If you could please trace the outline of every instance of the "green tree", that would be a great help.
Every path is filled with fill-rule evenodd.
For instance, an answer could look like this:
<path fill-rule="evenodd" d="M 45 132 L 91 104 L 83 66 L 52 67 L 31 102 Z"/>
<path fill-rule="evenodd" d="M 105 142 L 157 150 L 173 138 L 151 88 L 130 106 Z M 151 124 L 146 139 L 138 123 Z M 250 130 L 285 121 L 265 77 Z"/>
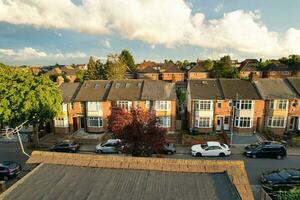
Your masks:
<path fill-rule="evenodd" d="M 2 125 L 8 125 L 15 126 L 27 120 L 34 126 L 33 140 L 37 146 L 38 144 L 38 129 L 39 125 L 43 125 L 51 120 L 60 113 L 62 99 L 57 85 L 50 80 L 47 76 L 34 76 L 29 69 L 14 69 L 6 67 L 0 67 L 0 121 Z"/>
<path fill-rule="evenodd" d="M 85 70 L 80 70 L 76 73 L 76 77 L 75 82 L 82 82 L 87 79 L 87 75 Z"/>
<path fill-rule="evenodd" d="M 106 80 L 107 78 L 107 74 L 106 65 L 101 62 L 99 58 L 96 62 L 96 63 L 97 79 Z"/>
<path fill-rule="evenodd" d="M 98 74 L 96 64 L 96 62 L 92 56 L 89 59 L 87 66 L 87 78 L 93 80 L 99 79 L 98 78 Z"/>
<path fill-rule="evenodd" d="M 124 79 L 125 74 L 127 69 L 127 67 L 123 60 L 118 57 L 120 56 L 116 55 L 113 55 L 111 54 L 107 56 L 107 61 L 105 65 L 106 77 L 109 80 L 113 80 Z"/>
<path fill-rule="evenodd" d="M 213 61 L 210 59 L 208 59 L 204 61 L 204 66 L 207 71 L 211 71 L 213 69 L 214 65 Z"/>
<path fill-rule="evenodd" d="M 135 70 L 136 72 L 136 67 L 133 56 L 132 55 L 129 51 L 130 50 L 125 49 L 123 50 L 122 51 L 119 57 L 120 57 L 121 60 L 123 60 L 123 62 L 127 65 L 130 70 L 134 72 Z"/>

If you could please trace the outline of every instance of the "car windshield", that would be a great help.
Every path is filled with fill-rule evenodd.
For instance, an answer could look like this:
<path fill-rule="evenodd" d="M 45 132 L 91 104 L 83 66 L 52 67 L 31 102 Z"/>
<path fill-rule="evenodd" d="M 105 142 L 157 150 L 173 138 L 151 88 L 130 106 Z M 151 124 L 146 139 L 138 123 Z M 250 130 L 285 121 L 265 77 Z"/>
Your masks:
<path fill-rule="evenodd" d="M 226 148 L 226 145 L 223 143 L 221 143 L 221 146 L 225 148 Z"/>
<path fill-rule="evenodd" d="M 201 148 L 204 149 L 208 147 L 208 145 L 206 144 L 201 144 Z"/>
<path fill-rule="evenodd" d="M 283 170 L 284 171 L 281 171 L 278 173 L 282 178 L 287 179 L 291 176 L 287 171 Z"/>

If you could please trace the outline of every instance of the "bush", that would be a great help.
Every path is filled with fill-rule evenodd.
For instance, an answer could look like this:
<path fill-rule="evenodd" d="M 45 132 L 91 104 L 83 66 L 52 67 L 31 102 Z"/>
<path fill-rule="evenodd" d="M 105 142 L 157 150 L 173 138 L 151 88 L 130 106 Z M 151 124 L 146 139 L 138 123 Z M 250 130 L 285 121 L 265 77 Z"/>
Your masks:
<path fill-rule="evenodd" d="M 265 130 L 262 132 L 265 137 L 269 140 L 275 141 L 279 141 L 280 142 L 283 138 L 283 136 L 276 134 L 270 129 L 266 129 L 268 130 Z"/>

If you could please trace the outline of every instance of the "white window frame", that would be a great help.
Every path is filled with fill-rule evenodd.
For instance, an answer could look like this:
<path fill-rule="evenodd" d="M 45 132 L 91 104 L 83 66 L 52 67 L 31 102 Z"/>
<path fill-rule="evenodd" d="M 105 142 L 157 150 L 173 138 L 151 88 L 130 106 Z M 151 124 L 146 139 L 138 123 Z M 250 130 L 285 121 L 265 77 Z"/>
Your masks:
<path fill-rule="evenodd" d="M 171 117 L 169 116 L 163 116 L 165 117 L 160 117 L 158 118 L 158 122 L 160 127 L 167 128 L 171 127 Z"/>
<path fill-rule="evenodd" d="M 156 101 L 155 104 L 155 110 L 158 111 L 170 111 L 171 109 L 171 101 Z"/>
<path fill-rule="evenodd" d="M 88 124 L 87 122 L 88 127 L 93 127 L 98 128 L 99 127 L 103 127 L 103 118 L 101 117 L 88 117 Z M 95 120 L 96 121 L 97 119 L 98 126 L 91 125 L 91 121 L 92 121 Z"/>
<path fill-rule="evenodd" d="M 63 112 L 67 112 L 67 104 L 66 103 L 62 103 L 62 110 Z"/>
<path fill-rule="evenodd" d="M 211 128 L 212 126 L 212 121 L 211 117 L 197 117 L 195 120 L 195 127 L 200 128 Z"/>
<path fill-rule="evenodd" d="M 88 102 L 88 106 L 87 104 L 88 111 L 96 112 L 101 111 L 101 102 Z"/>
<path fill-rule="evenodd" d="M 66 117 L 58 117 L 54 119 L 54 126 L 57 127 L 69 127 L 68 118 Z"/>
<path fill-rule="evenodd" d="M 288 108 L 288 100 L 282 99 L 278 99 L 280 100 L 270 100 L 269 105 L 269 109 L 283 110 L 287 110 Z"/>
<path fill-rule="evenodd" d="M 204 110 L 212 110 L 212 101 L 210 100 L 198 100 L 196 104 L 196 109 L 197 111 Z"/>
<path fill-rule="evenodd" d="M 250 117 L 237 117 L 236 115 L 235 120 L 235 124 L 234 122 L 235 127 L 242 128 L 252 128 L 253 124 L 253 119 Z"/>
<path fill-rule="evenodd" d="M 284 117 L 268 117 L 268 119 L 267 126 L 271 128 L 285 128 L 286 126 L 286 118 Z"/>
<path fill-rule="evenodd" d="M 236 108 L 240 110 L 252 110 L 253 106 L 253 101 L 251 100 L 240 100 L 236 102 Z"/>
<path fill-rule="evenodd" d="M 116 106 L 124 109 L 128 110 L 132 108 L 132 101 L 117 101 L 116 104 Z"/>

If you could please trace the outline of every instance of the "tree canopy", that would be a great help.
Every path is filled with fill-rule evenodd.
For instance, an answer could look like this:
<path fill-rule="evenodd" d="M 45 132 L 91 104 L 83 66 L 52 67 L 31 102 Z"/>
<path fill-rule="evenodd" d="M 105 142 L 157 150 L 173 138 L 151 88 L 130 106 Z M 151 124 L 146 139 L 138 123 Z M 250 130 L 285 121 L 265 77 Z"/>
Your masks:
<path fill-rule="evenodd" d="M 136 67 L 135 62 L 133 56 L 129 51 L 130 50 L 125 49 L 123 50 L 122 51 L 119 57 L 120 57 L 120 59 L 125 63 L 123 64 L 127 65 L 130 70 L 134 72 L 135 70 L 136 72 Z"/>
<path fill-rule="evenodd" d="M 214 62 L 210 59 L 208 59 L 204 61 L 204 66 L 207 71 L 211 71 L 212 70 L 214 66 Z"/>
<path fill-rule="evenodd" d="M 123 61 L 124 60 L 120 59 L 118 55 L 116 55 L 110 54 L 109 56 L 108 54 L 106 65 L 105 63 L 106 78 L 109 80 L 113 80 L 124 79 L 125 74 L 127 70 L 127 66 L 126 65 Z"/>
<path fill-rule="evenodd" d="M 108 118 L 108 129 L 113 132 L 116 136 L 121 139 L 125 147 L 124 150 L 125 152 L 134 156 L 149 156 L 153 151 L 157 152 L 162 148 L 165 143 L 165 139 L 166 129 L 159 127 L 155 116 L 151 114 L 147 111 L 140 109 L 133 109 L 130 111 L 122 110 L 124 109 L 116 107 L 112 109 L 112 113 Z"/>

